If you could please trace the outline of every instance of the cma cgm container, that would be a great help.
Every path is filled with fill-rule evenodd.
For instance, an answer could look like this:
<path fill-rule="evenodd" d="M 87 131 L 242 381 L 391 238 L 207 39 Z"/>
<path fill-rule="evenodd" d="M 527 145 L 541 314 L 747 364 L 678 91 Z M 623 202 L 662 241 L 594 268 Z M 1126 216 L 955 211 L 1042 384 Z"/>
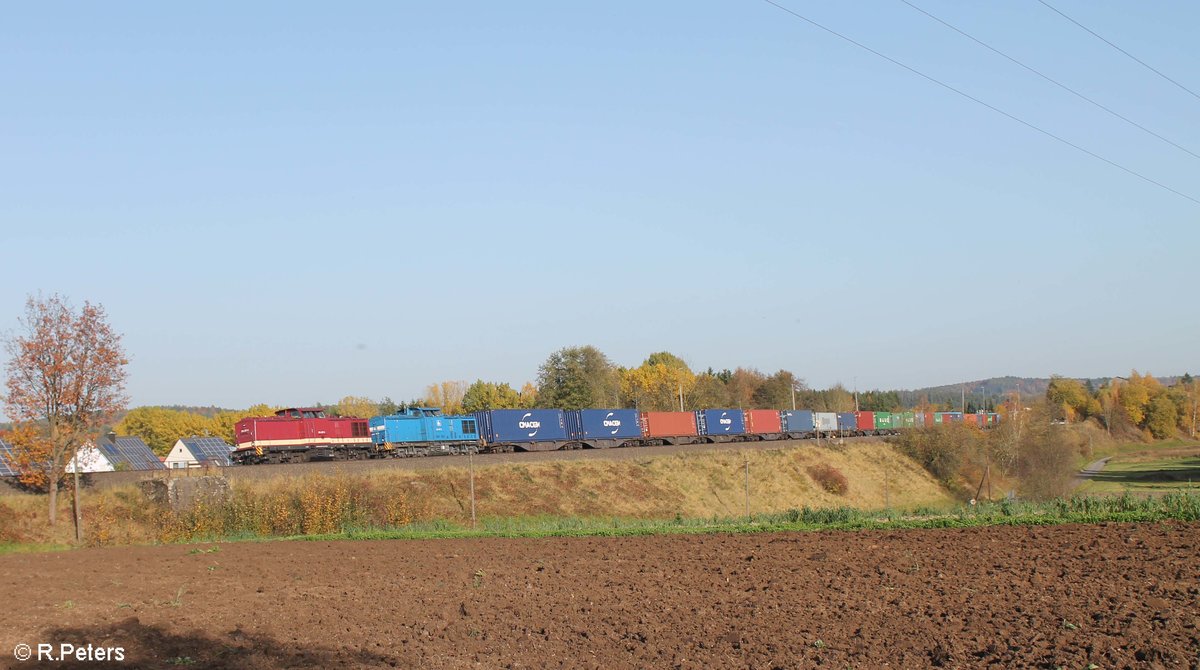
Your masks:
<path fill-rule="evenodd" d="M 814 412 L 810 410 L 786 410 L 781 413 L 781 420 L 784 432 L 797 435 L 804 434 L 809 434 L 815 431 L 815 425 Z"/>
<path fill-rule="evenodd" d="M 527 451 L 539 451 L 559 449 L 568 439 L 564 415 L 561 410 L 543 409 L 505 409 L 476 412 L 475 416 L 477 420 L 479 433 L 488 446 L 511 447 Z"/>
<path fill-rule="evenodd" d="M 814 414 L 817 431 L 831 433 L 837 431 L 838 422 L 836 413 L 830 412 L 817 412 Z"/>
<path fill-rule="evenodd" d="M 697 410 L 695 414 L 697 427 L 700 434 L 715 437 L 741 435 L 745 433 L 745 424 L 742 410 L 730 409 L 712 409 L 710 410 Z"/>
<path fill-rule="evenodd" d="M 856 413 L 857 415 L 857 429 L 869 433 L 875 431 L 875 413 L 871 411 L 860 411 Z"/>
<path fill-rule="evenodd" d="M 843 412 L 837 414 L 838 428 L 839 432 L 855 432 L 857 428 L 857 420 L 855 412 Z"/>
<path fill-rule="evenodd" d="M 745 432 L 749 434 L 778 434 L 782 432 L 782 423 L 780 410 L 746 410 L 743 412 L 745 423 Z"/>
<path fill-rule="evenodd" d="M 654 438 L 668 444 L 688 444 L 696 441 L 698 435 L 696 417 L 693 412 L 641 412 L 640 421 L 643 437 Z"/>
<path fill-rule="evenodd" d="M 637 410 L 627 409 L 586 409 L 566 412 L 565 417 L 567 433 L 571 440 L 577 440 L 593 447 L 604 447 L 619 446 L 631 440 L 641 439 L 642 433 Z"/>
<path fill-rule="evenodd" d="M 891 430 L 895 428 L 894 415 L 888 412 L 875 412 L 875 422 L 876 430 L 882 431 L 885 430 Z"/>

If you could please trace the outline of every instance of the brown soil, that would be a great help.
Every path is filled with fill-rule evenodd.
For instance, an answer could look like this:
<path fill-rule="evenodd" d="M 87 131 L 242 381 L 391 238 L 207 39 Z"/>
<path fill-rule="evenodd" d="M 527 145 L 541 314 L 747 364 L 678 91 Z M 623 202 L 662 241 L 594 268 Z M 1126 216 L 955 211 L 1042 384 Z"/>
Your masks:
<path fill-rule="evenodd" d="M 1195 560 L 1200 551 L 1200 524 L 1108 525 L 921 531 L 842 532 L 583 539 L 245 543 L 219 545 L 218 552 L 192 553 L 213 545 L 120 548 L 0 557 L 3 609 L 0 648 L 11 667 L 33 667 L 12 661 L 9 651 L 19 642 L 125 647 L 126 667 L 276 668 L 281 667 L 523 668 L 728 667 L 767 668 L 830 667 L 1195 667 L 1200 658 L 1200 593 Z"/>

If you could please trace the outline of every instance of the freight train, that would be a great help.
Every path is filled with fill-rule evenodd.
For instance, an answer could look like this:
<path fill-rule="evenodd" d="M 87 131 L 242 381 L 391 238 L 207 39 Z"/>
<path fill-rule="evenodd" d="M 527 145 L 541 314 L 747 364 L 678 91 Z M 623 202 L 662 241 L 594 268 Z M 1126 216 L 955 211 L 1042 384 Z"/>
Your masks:
<path fill-rule="evenodd" d="M 275 416 L 245 418 L 235 426 L 237 446 L 231 455 L 235 464 L 274 463 L 526 451 L 783 440 L 898 434 L 901 430 L 952 423 L 965 423 L 989 429 L 1000 421 L 996 413 L 930 412 L 817 412 L 809 410 L 762 410 L 712 409 L 683 412 L 643 412 L 632 409 L 591 409 L 567 411 L 554 409 L 503 409 L 482 411 L 471 415 L 443 415 L 439 407 L 410 407 L 396 414 L 369 418 L 327 417 L 321 408 L 292 408 L 276 411 Z"/>

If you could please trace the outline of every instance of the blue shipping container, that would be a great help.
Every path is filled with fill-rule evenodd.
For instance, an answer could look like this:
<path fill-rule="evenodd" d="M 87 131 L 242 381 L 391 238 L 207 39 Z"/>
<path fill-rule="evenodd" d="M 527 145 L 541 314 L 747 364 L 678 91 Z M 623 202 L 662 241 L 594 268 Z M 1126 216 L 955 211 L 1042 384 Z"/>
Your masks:
<path fill-rule="evenodd" d="M 484 411 L 475 413 L 478 425 L 479 432 L 487 444 L 557 441 L 567 441 L 567 436 L 563 411 L 554 409 L 505 409 Z"/>
<path fill-rule="evenodd" d="M 744 416 L 741 410 L 730 409 L 724 410 L 717 409 L 713 410 L 697 410 L 697 427 L 700 435 L 737 435 L 745 433 Z"/>
<path fill-rule="evenodd" d="M 568 436 L 572 439 L 610 439 L 614 440 L 635 439 L 642 437 L 638 411 L 634 409 L 589 409 L 566 412 L 565 417 Z"/>
<path fill-rule="evenodd" d="M 852 432 L 857 430 L 857 418 L 855 412 L 843 412 L 837 414 L 838 431 L 850 431 Z"/>
<path fill-rule="evenodd" d="M 785 432 L 806 433 L 810 433 L 815 430 L 814 415 L 813 411 L 809 410 L 784 410 L 782 414 L 783 429 Z"/>

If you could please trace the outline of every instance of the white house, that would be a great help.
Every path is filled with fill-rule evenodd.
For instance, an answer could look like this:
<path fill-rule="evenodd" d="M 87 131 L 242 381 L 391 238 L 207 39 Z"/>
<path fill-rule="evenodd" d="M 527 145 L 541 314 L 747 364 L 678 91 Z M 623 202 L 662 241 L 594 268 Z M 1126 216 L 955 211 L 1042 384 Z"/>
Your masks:
<path fill-rule="evenodd" d="M 115 471 L 115 466 L 102 450 L 89 441 L 78 448 L 76 455 L 66 466 L 66 473 L 75 473 L 75 463 L 79 462 L 79 473 L 110 472 Z"/>
<path fill-rule="evenodd" d="M 96 442 L 88 442 L 77 450 L 80 473 L 138 470 L 162 470 L 165 466 L 143 441 L 137 437 L 118 437 L 112 433 Z M 73 473 L 76 459 L 74 457 L 67 466 L 66 472 Z"/>
<path fill-rule="evenodd" d="M 171 451 L 165 459 L 164 464 L 168 469 L 181 469 L 202 467 L 211 465 L 223 467 L 231 465 L 230 454 L 234 448 L 218 438 L 193 436 L 177 440 Z"/>

